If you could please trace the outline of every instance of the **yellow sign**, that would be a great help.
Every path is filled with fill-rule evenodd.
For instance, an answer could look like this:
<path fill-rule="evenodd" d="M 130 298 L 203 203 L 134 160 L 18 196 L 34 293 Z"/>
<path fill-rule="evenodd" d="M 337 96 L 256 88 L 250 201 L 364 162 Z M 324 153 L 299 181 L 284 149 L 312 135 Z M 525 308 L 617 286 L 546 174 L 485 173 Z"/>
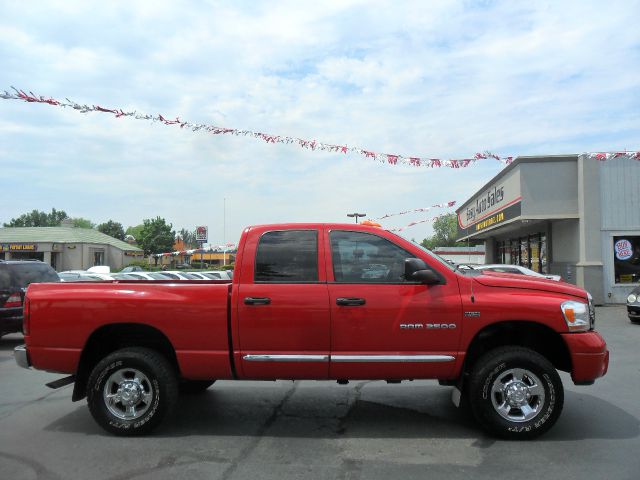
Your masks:
<path fill-rule="evenodd" d="M 499 223 L 505 220 L 504 212 L 500 212 L 484 220 L 477 223 L 476 226 L 476 231 L 482 230 Z"/>
<path fill-rule="evenodd" d="M 4 243 L 6 244 L 0 244 L 0 252 L 12 252 L 17 251 L 15 252 L 26 251 L 37 251 L 37 244 L 14 244 L 8 243 L 10 244 Z"/>

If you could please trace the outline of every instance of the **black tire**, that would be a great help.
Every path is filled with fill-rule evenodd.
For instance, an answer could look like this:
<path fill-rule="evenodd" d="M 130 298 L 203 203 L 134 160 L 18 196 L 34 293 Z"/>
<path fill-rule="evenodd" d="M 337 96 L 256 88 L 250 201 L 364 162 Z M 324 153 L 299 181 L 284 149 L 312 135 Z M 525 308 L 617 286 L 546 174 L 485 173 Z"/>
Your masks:
<path fill-rule="evenodd" d="M 474 417 L 485 430 L 492 434 L 506 439 L 519 440 L 531 439 L 544 433 L 554 425 L 562 410 L 564 399 L 562 382 L 555 368 L 546 358 L 534 351 L 521 347 L 501 347 L 488 352 L 477 361 L 472 370 L 469 385 L 469 396 Z"/>
<path fill-rule="evenodd" d="M 640 324 L 640 319 L 637 319 L 629 317 L 630 322 L 633 324 Z"/>
<path fill-rule="evenodd" d="M 209 387 L 215 383 L 215 380 L 181 380 L 179 384 L 179 392 L 183 394 L 200 394 L 205 392 Z"/>
<path fill-rule="evenodd" d="M 109 432 L 119 435 L 140 435 L 148 433 L 158 426 L 165 416 L 170 413 L 177 401 L 178 393 L 178 382 L 175 370 L 169 361 L 162 355 L 154 350 L 143 348 L 126 348 L 114 352 L 102 359 L 91 372 L 87 385 L 87 399 L 90 412 L 98 424 Z M 113 402 L 108 402 L 107 397 L 115 398 Z"/>

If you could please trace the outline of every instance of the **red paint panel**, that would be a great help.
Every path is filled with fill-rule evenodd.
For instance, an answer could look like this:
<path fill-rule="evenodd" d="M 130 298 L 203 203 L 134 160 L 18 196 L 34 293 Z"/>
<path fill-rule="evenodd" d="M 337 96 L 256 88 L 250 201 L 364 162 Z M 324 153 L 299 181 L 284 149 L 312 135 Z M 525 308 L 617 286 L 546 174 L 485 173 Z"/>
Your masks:
<path fill-rule="evenodd" d="M 253 227 L 245 232 L 244 247 L 238 281 L 232 295 L 234 348 L 237 372 L 241 378 L 264 379 L 326 379 L 328 375 L 328 361 L 307 362 L 285 361 L 262 362 L 245 360 L 244 355 L 329 355 L 330 338 L 329 333 L 330 323 L 328 294 L 325 271 L 323 233 L 317 225 L 297 224 L 288 228 L 281 226 L 269 226 Z M 284 229 L 297 230 L 313 230 L 318 232 L 318 283 L 254 283 L 256 251 L 261 237 L 265 233 Z M 266 305 L 245 305 L 244 300 L 251 297 L 269 298 L 270 303 Z"/>
<path fill-rule="evenodd" d="M 76 283 L 32 284 L 27 292 L 31 302 L 31 333 L 26 343 L 30 353 L 40 347 L 53 347 L 63 349 L 82 350 L 92 333 L 105 325 L 128 324 L 140 324 L 153 327 L 165 335 L 176 351 L 228 351 L 227 304 L 229 284 L 194 283 L 186 282 L 172 283 L 147 283 L 139 282 L 117 283 Z M 230 370 L 228 356 L 214 356 L 206 358 L 207 364 L 197 366 L 198 372 L 209 371 L 208 378 L 214 378 L 214 374 Z M 56 370 L 49 365 L 48 354 L 43 352 L 38 358 L 44 369 Z M 185 376 L 190 375 L 189 367 L 180 366 Z"/>
<path fill-rule="evenodd" d="M 594 380 L 604 375 L 608 371 L 609 355 L 604 339 L 596 332 L 564 334 L 562 336 L 570 351 L 572 362 L 572 370 L 571 375 L 574 382 L 582 382 Z"/>
<path fill-rule="evenodd" d="M 72 374 L 76 372 L 81 353 L 81 349 L 60 348 L 46 347 L 31 347 L 28 351 L 30 360 L 33 367 L 37 369 L 50 371 L 51 372 L 56 372 Z"/>

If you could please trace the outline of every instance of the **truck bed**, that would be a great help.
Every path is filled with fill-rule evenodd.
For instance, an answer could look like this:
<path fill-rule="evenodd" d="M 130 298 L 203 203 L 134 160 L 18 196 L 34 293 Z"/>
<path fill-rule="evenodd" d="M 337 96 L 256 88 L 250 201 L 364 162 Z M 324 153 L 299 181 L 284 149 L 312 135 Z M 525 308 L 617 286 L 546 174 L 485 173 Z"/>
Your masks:
<path fill-rule="evenodd" d="M 75 373 L 83 348 L 90 338 L 103 328 L 117 328 L 119 324 L 135 323 L 144 325 L 160 331 L 174 347 L 180 371 L 189 372 L 189 378 L 231 378 L 228 332 L 230 283 L 225 281 L 156 281 L 152 282 L 134 281 L 34 284 L 29 287 L 30 311 L 27 340 L 30 347 L 30 358 L 34 367 L 65 373 Z"/>

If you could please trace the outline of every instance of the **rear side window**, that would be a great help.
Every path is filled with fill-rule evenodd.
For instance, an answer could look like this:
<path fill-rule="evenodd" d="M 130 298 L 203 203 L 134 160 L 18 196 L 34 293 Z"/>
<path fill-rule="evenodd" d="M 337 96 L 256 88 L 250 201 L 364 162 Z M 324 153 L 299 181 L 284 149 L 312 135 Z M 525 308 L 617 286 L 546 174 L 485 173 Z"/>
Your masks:
<path fill-rule="evenodd" d="M 256 255 L 256 259 L 254 281 L 259 282 L 284 283 L 310 283 L 318 281 L 318 233 L 314 230 L 288 230 L 286 231 L 274 231 L 265 233 L 260 239 Z"/>
<path fill-rule="evenodd" d="M 55 271 L 49 265 L 35 262 L 26 262 L 22 263 L 8 263 L 0 266 L 0 288 L 5 289 L 18 289 L 27 287 L 30 283 L 53 282 L 59 282 L 60 279 Z"/>

